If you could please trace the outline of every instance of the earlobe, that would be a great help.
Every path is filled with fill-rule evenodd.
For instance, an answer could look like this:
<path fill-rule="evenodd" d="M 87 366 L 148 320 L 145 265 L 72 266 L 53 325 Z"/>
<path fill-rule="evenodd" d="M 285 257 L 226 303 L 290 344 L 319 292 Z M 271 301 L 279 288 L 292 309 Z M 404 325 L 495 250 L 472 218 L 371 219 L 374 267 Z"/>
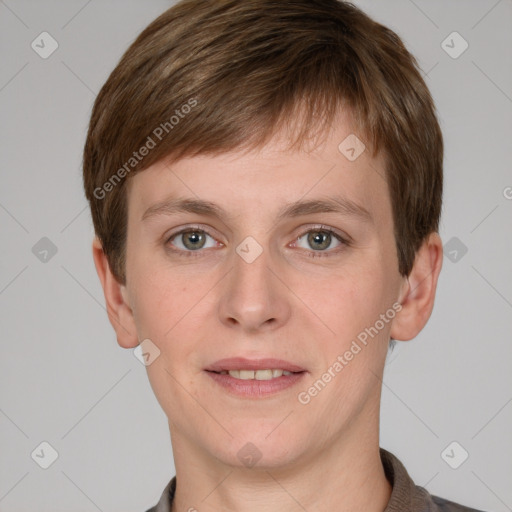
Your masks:
<path fill-rule="evenodd" d="M 103 250 L 99 239 L 95 236 L 92 246 L 93 256 L 96 269 L 103 289 L 108 317 L 117 335 L 118 344 L 124 348 L 135 348 L 138 344 L 138 338 L 133 313 L 127 299 L 126 287 L 118 282 L 112 273 L 106 256 Z"/>
<path fill-rule="evenodd" d="M 412 270 L 404 282 L 401 292 L 401 299 L 402 309 L 395 318 L 391 330 L 391 337 L 396 340 L 405 341 L 412 339 L 421 331 L 429 319 L 433 309 L 438 278 L 442 267 L 443 249 L 441 239 L 437 233 L 432 233 L 425 240 L 417 252 Z"/>

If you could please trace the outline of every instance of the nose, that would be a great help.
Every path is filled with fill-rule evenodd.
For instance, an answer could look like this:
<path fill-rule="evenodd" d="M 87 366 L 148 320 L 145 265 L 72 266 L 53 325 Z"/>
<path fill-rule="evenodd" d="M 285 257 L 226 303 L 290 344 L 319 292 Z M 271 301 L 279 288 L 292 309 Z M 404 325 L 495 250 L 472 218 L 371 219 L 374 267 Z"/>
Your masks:
<path fill-rule="evenodd" d="M 273 330 L 278 328 L 287 322 L 291 314 L 290 292 L 283 282 L 282 277 L 278 277 L 278 270 L 272 263 L 272 259 L 267 248 L 263 250 L 256 259 L 244 258 L 237 253 L 233 254 L 233 267 L 226 277 L 219 302 L 218 312 L 221 322 L 231 328 L 237 328 L 245 332 L 253 332 Z"/>

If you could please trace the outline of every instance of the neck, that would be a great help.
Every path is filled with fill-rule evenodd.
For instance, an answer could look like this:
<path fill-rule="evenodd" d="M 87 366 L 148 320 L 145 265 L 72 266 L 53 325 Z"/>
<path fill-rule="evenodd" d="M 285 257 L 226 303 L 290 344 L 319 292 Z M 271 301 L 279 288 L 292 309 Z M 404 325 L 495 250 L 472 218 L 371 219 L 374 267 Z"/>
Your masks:
<path fill-rule="evenodd" d="M 390 498 L 392 488 L 386 478 L 380 457 L 377 426 L 375 434 L 351 432 L 337 436 L 336 441 L 310 455 L 304 454 L 292 464 L 276 467 L 235 467 L 222 463 L 201 451 L 194 442 L 187 440 L 171 429 L 177 486 L 172 512 L 182 511 L 215 512 L 221 510 L 228 512 L 254 512 L 263 510 L 270 512 L 287 510 L 301 512 L 307 511 L 344 512 L 359 510 L 370 512 L 383 512 Z"/>

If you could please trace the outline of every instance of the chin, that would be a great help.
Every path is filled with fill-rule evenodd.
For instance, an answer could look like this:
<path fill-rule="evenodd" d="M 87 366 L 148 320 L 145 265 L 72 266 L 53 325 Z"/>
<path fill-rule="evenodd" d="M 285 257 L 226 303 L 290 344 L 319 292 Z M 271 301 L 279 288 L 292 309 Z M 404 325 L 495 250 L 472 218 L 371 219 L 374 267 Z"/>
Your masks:
<path fill-rule="evenodd" d="M 225 464 L 239 468 L 268 470 L 285 467 L 293 463 L 299 458 L 305 447 L 304 442 L 298 439 L 296 428 L 293 432 L 279 426 L 275 429 L 278 423 L 273 422 L 273 427 L 245 428 L 241 431 L 229 430 L 234 435 L 223 445 L 217 444 L 211 448 L 215 456 Z M 282 428 L 281 432 L 277 431 Z"/>

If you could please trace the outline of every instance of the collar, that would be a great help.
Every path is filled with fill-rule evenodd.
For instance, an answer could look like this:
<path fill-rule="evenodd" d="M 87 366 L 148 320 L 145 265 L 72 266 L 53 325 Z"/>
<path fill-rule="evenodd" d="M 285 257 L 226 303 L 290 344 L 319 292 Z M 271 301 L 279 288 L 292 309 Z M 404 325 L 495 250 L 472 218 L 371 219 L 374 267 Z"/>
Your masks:
<path fill-rule="evenodd" d="M 386 476 L 392 487 L 392 494 L 384 512 L 422 511 L 429 512 L 437 509 L 430 495 L 425 489 L 416 486 L 408 474 L 402 463 L 391 453 L 381 448 L 380 455 Z M 176 477 L 173 477 L 166 486 L 156 506 L 146 512 L 170 512 L 176 489 Z"/>

